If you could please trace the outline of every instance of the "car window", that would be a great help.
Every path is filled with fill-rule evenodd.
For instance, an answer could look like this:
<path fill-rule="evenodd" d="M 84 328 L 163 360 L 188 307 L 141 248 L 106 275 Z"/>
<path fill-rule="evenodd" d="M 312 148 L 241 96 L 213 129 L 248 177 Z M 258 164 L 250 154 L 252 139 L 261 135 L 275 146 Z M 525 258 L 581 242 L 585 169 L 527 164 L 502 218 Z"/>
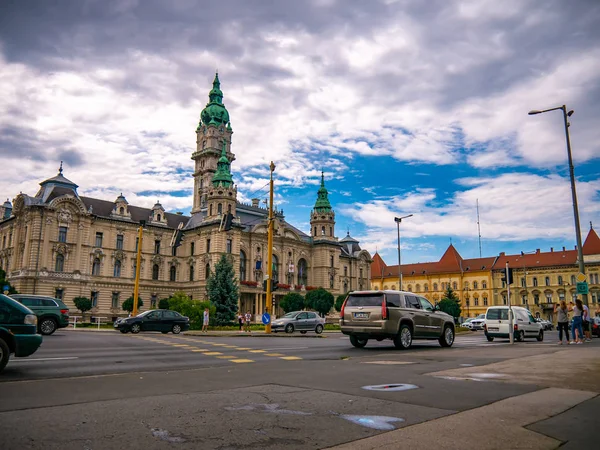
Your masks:
<path fill-rule="evenodd" d="M 534 318 L 530 312 L 528 313 L 529 321 L 532 323 L 536 323 L 536 319 Z M 541 318 L 539 321 L 541 322 Z"/>
<path fill-rule="evenodd" d="M 346 304 L 347 307 L 362 306 L 381 306 L 383 299 L 384 293 L 370 293 L 368 294 L 360 294 L 362 295 L 353 294 L 349 295 Z"/>
<path fill-rule="evenodd" d="M 427 299 L 420 297 L 419 296 L 419 300 L 421 304 L 422 309 L 429 311 L 433 311 L 434 310 L 433 306 Z"/>
<path fill-rule="evenodd" d="M 388 307 L 401 307 L 400 302 L 400 296 L 399 294 L 391 293 L 387 293 L 385 294 L 386 302 Z"/>
<path fill-rule="evenodd" d="M 41 301 L 42 306 L 51 307 L 55 307 L 57 306 L 55 302 L 53 300 L 47 299 L 40 299 Z"/>
<path fill-rule="evenodd" d="M 31 307 L 36 307 L 41 306 L 40 301 L 40 299 L 34 298 L 20 298 L 19 301 L 26 306 Z"/>
<path fill-rule="evenodd" d="M 308 318 L 311 319 L 315 319 L 317 317 L 316 313 L 312 312 L 308 312 L 310 313 L 306 313 L 308 314 Z"/>
<path fill-rule="evenodd" d="M 5 296 L 0 293 L 0 323 L 8 324 L 15 323 L 23 323 L 23 318 L 25 314 L 29 314 L 31 311 L 25 311 L 24 312 L 25 308 L 14 300 Z"/>
<path fill-rule="evenodd" d="M 284 318 L 291 318 L 296 317 L 294 316 L 298 313 L 294 312 L 290 312 L 281 317 Z"/>
<path fill-rule="evenodd" d="M 152 320 L 156 320 L 160 319 L 162 315 L 160 311 L 153 311 L 155 312 L 151 312 L 145 316 L 147 317 L 147 318 Z"/>
<path fill-rule="evenodd" d="M 301 313 L 297 316 L 297 319 L 303 320 L 301 319 L 307 319 L 307 313 Z"/>
<path fill-rule="evenodd" d="M 508 309 L 491 309 L 487 311 L 487 319 L 490 320 L 508 320 Z"/>
<path fill-rule="evenodd" d="M 421 304 L 418 298 L 414 296 L 410 295 L 405 295 L 406 303 L 407 301 L 407 306 L 410 308 L 421 309 Z"/>
<path fill-rule="evenodd" d="M 12 308 L 8 307 L 10 306 L 0 301 L 0 323 L 5 323 L 5 324 L 10 322 L 10 318 L 12 310 Z"/>

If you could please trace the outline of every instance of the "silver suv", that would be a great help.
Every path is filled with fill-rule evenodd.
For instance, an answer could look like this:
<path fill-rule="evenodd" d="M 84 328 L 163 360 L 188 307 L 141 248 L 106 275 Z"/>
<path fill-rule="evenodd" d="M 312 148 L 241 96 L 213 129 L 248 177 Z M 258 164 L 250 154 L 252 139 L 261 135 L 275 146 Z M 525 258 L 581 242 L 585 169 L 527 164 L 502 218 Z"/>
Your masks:
<path fill-rule="evenodd" d="M 455 331 L 453 318 L 432 305 L 428 300 L 412 292 L 385 290 L 383 291 L 358 291 L 349 293 L 342 307 L 340 314 L 340 324 L 342 333 L 349 335 L 350 341 L 354 347 L 360 348 L 365 346 L 370 338 L 379 341 L 385 339 L 392 339 L 396 348 L 407 349 L 412 345 L 413 339 L 437 339 L 442 347 L 451 347 L 454 342 Z"/>

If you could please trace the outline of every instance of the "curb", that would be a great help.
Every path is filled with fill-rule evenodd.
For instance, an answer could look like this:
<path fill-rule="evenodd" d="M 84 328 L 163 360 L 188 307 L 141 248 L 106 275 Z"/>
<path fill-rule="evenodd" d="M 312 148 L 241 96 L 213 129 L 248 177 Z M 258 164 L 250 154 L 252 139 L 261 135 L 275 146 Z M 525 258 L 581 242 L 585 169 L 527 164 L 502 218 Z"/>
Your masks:
<path fill-rule="evenodd" d="M 198 336 L 225 337 L 242 337 L 255 338 L 266 337 L 289 338 L 299 337 L 306 338 L 328 338 L 327 334 L 334 335 L 341 335 L 341 331 L 324 331 L 323 334 L 319 335 L 313 333 L 304 335 L 297 333 L 290 334 L 280 333 L 275 333 L 267 334 L 263 331 L 245 332 L 241 333 L 228 331 L 209 331 L 205 333 L 198 330 L 192 330 L 180 333 L 185 335 Z M 100 329 L 88 327 L 84 328 L 64 328 L 60 331 L 79 332 L 89 332 L 112 333 L 116 333 L 119 331 L 112 329 Z"/>

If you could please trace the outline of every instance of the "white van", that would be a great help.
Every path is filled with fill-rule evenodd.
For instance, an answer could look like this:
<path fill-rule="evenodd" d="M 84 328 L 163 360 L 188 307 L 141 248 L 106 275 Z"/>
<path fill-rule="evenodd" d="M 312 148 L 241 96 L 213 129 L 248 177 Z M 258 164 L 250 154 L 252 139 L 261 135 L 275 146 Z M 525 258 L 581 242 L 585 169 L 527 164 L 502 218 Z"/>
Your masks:
<path fill-rule="evenodd" d="M 512 309 L 513 317 L 514 339 L 517 341 L 522 341 L 527 337 L 535 338 L 539 341 L 543 341 L 544 334 L 542 325 L 536 321 L 529 310 L 525 308 L 513 305 Z M 510 325 L 509 318 L 509 306 L 494 306 L 487 309 L 484 329 L 487 340 L 491 342 L 495 337 L 509 339 L 509 329 Z"/>

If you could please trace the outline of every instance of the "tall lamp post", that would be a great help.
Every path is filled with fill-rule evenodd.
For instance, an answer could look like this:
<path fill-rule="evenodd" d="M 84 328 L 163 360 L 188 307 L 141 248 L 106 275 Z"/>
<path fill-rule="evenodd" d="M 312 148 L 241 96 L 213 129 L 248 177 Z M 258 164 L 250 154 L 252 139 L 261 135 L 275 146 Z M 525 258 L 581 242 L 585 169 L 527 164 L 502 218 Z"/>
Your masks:
<path fill-rule="evenodd" d="M 581 235 L 578 207 L 573 164 L 571 149 L 568 118 L 575 112 L 572 110 L 567 111 L 566 105 L 565 105 L 544 110 L 532 110 L 527 114 L 534 115 L 557 110 L 562 110 L 564 122 L 568 159 L 572 198 L 576 236 L 578 258 L 579 272 L 585 276 L 585 268 L 583 254 Z M 588 298 L 587 294 L 582 294 L 582 301 L 584 305 L 588 306 Z"/>
<path fill-rule="evenodd" d="M 400 238 L 400 224 L 402 220 L 413 216 L 413 214 L 412 214 L 401 217 L 395 217 L 394 219 L 397 224 L 397 233 L 398 255 L 398 266 L 399 286 L 399 290 L 402 290 L 402 278 L 401 261 Z"/>

